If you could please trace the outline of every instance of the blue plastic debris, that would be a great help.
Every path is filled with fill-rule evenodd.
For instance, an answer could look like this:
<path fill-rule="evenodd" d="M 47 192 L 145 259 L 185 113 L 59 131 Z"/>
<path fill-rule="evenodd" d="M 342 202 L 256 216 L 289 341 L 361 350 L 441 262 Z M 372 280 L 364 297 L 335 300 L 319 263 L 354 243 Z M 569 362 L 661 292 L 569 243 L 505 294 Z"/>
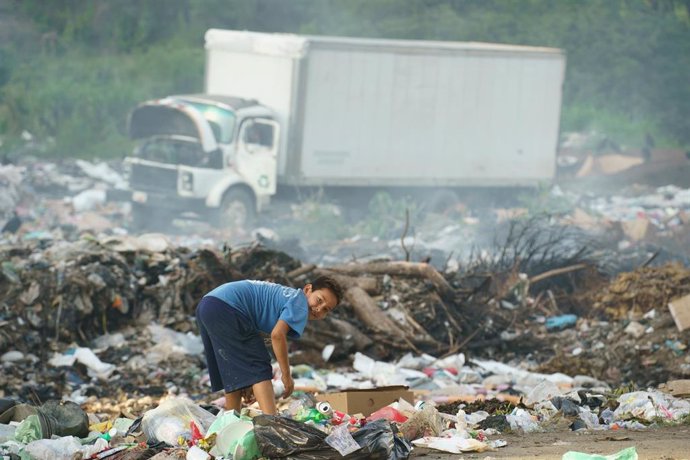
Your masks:
<path fill-rule="evenodd" d="M 575 325 L 578 317 L 573 314 L 567 314 L 546 318 L 545 325 L 548 330 L 561 330 Z"/>

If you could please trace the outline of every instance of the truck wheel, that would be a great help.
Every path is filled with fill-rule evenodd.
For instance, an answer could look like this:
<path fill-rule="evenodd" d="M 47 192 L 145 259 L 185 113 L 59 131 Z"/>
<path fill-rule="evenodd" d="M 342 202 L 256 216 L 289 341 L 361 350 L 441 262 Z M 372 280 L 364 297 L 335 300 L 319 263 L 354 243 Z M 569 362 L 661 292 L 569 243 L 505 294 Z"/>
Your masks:
<path fill-rule="evenodd" d="M 253 196 L 247 190 L 236 188 L 226 192 L 222 200 L 218 213 L 217 225 L 221 228 L 230 229 L 240 229 L 247 230 L 251 229 L 256 220 L 256 214 Z"/>

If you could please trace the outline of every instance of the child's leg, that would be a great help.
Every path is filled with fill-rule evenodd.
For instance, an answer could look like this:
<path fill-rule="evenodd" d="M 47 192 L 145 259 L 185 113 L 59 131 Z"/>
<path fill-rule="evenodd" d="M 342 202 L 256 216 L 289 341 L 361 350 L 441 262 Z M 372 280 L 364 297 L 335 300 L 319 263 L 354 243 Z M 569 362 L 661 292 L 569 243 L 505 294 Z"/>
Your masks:
<path fill-rule="evenodd" d="M 199 331 L 202 341 L 207 364 L 207 368 L 211 382 L 212 390 L 213 392 L 223 389 L 223 383 L 215 353 L 215 348 L 204 321 L 204 316 L 208 314 L 208 310 L 203 299 L 196 310 L 196 318 Z"/>
<path fill-rule="evenodd" d="M 274 415 L 277 413 L 273 388 L 271 380 L 265 380 L 254 384 L 252 388 L 256 399 L 262 412 L 265 414 Z"/>
<path fill-rule="evenodd" d="M 225 410 L 234 410 L 240 413 L 241 409 L 241 390 L 236 390 L 236 391 L 225 393 Z"/>

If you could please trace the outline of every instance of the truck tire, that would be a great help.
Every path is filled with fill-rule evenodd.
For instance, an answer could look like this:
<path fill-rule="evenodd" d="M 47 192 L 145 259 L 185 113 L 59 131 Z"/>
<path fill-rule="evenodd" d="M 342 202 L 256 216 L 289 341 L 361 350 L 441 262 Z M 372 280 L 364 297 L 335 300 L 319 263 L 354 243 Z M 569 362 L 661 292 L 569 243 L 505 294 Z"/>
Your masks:
<path fill-rule="evenodd" d="M 250 192 L 241 188 L 231 188 L 224 195 L 218 211 L 216 222 L 219 228 L 234 230 L 250 230 L 254 225 L 256 221 L 256 211 L 254 203 L 254 199 Z"/>

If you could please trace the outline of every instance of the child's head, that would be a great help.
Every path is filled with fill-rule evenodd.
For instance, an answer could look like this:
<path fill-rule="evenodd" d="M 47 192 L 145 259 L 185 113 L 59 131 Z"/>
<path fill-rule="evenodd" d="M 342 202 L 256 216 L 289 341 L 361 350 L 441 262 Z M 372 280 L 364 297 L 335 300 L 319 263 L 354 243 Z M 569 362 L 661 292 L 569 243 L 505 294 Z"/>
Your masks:
<path fill-rule="evenodd" d="M 326 276 L 320 276 L 311 283 L 306 285 L 303 290 L 307 298 L 309 313 L 309 319 L 322 319 L 339 304 L 343 296 L 343 289 L 333 278 Z"/>

